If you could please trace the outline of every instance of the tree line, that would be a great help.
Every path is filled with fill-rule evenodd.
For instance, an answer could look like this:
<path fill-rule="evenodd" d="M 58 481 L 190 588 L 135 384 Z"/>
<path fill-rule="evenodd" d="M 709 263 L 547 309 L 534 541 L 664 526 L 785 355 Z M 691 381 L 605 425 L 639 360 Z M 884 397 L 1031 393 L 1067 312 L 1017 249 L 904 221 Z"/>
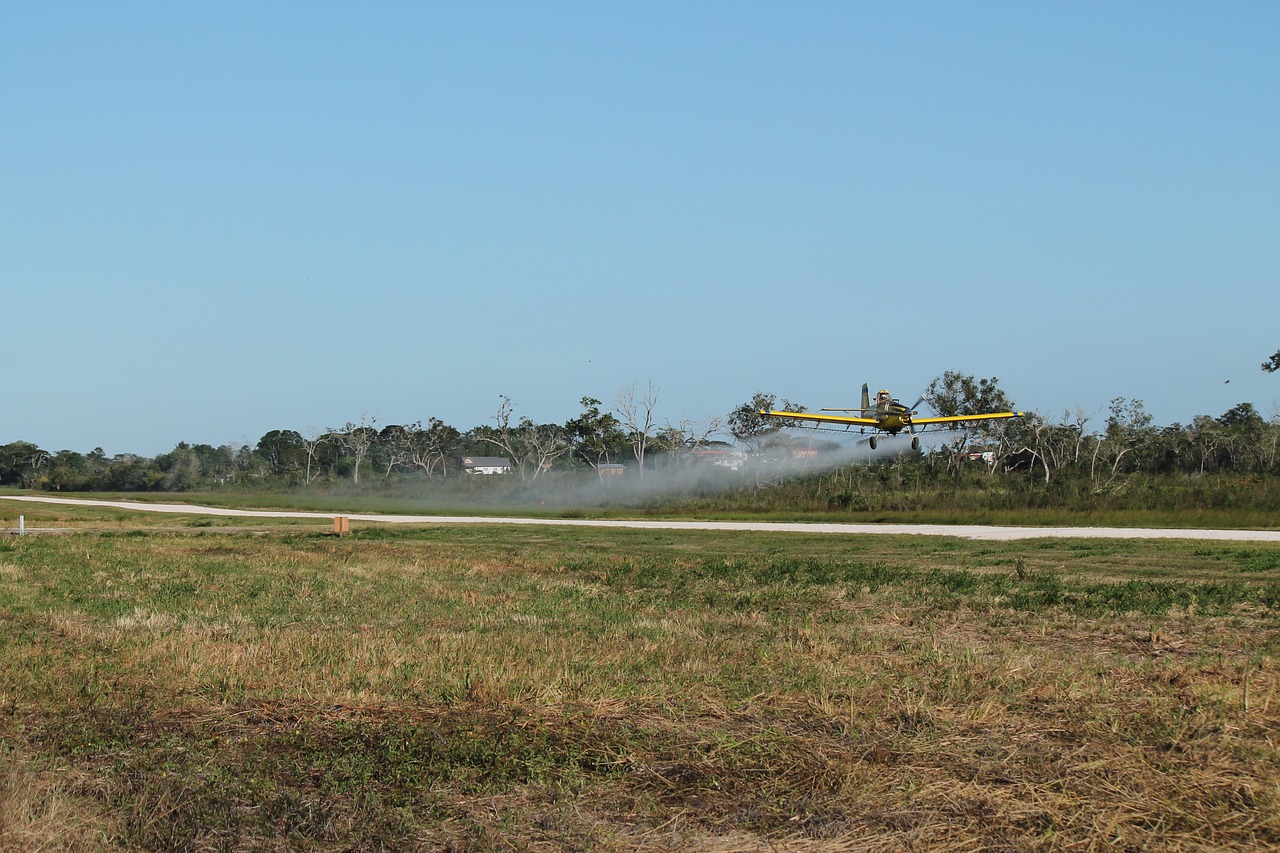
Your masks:
<path fill-rule="evenodd" d="M 460 476 L 464 457 L 500 457 L 509 461 L 513 476 L 526 485 L 572 472 L 601 475 L 622 464 L 634 475 L 688 465 L 711 451 L 742 450 L 746 466 L 766 466 L 800 447 L 832 451 L 840 445 L 759 415 L 762 409 L 804 410 L 802 406 L 760 391 L 726 415 L 701 422 L 658 420 L 656 387 L 623 389 L 610 409 L 593 396 L 580 399 L 581 412 L 561 423 L 539 423 L 517 414 L 517 406 L 505 395 L 488 423 L 461 430 L 434 417 L 405 424 L 379 425 L 376 417 L 365 415 L 337 427 L 305 431 L 275 428 L 251 445 L 178 444 L 173 450 L 151 458 L 126 453 L 108 457 L 100 447 L 86 453 L 64 450 L 49 452 L 26 440 L 0 445 L 0 485 L 52 491 L 179 491 L 220 487 L 321 487 L 342 482 L 375 490 L 379 483 L 417 479 L 435 483 Z M 1199 415 L 1188 424 L 1156 425 L 1140 400 L 1117 397 L 1104 412 L 1066 411 L 1055 417 L 1032 412 L 1025 417 L 947 433 L 945 445 L 932 452 L 942 458 L 941 470 L 957 475 L 962 465 L 985 464 L 991 475 L 1031 478 L 1047 483 L 1064 478 L 1087 481 L 1096 491 L 1112 488 L 1134 473 L 1199 475 L 1222 473 L 1264 476 L 1280 472 L 1280 419 L 1263 417 L 1250 402 L 1242 402 L 1219 416 Z M 1016 408 L 997 380 L 947 372 L 930 382 L 921 400 L 939 415 L 975 414 Z M 1280 364 L 1280 351 L 1262 369 Z"/>
<path fill-rule="evenodd" d="M 624 463 L 641 476 L 655 467 L 688 464 L 699 450 L 714 446 L 728 447 L 720 418 L 704 422 L 659 420 L 657 416 L 658 391 L 650 382 L 646 389 L 628 388 L 619 393 L 614 407 L 608 410 L 598 398 L 582 397 L 582 412 L 562 423 L 539 423 L 517 414 L 516 405 L 504 394 L 490 422 L 461 430 L 435 417 L 406 424 L 379 425 L 376 416 L 364 415 L 341 426 L 316 430 L 273 429 L 252 445 L 177 444 L 174 449 L 151 458 L 128 453 L 109 456 L 99 447 L 85 454 L 70 450 L 50 452 L 27 440 L 0 445 L 0 485 L 52 491 L 180 491 L 230 485 L 305 486 L 348 480 L 352 485 L 414 477 L 436 482 L 460 475 L 463 459 L 471 457 L 503 457 L 522 482 L 533 483 L 548 475 L 573 470 L 600 473 Z"/>

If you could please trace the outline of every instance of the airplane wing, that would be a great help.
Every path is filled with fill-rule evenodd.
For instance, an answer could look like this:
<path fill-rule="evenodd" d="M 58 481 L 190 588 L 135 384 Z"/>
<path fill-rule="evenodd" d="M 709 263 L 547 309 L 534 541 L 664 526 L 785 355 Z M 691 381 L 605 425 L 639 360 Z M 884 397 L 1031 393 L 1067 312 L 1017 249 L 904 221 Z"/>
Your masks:
<path fill-rule="evenodd" d="M 855 417 L 843 415 L 834 415 L 800 412 L 776 411 L 761 411 L 757 414 L 766 416 L 828 424 L 867 426 L 876 426 L 878 422 L 872 418 Z"/>
<path fill-rule="evenodd" d="M 760 411 L 759 415 L 795 420 L 834 425 L 878 427 L 880 422 L 872 418 L 802 412 L 774 411 Z M 1024 417 L 1024 412 L 998 412 L 986 414 L 919 418 L 914 416 L 910 422 L 913 427 L 939 427 L 943 425 L 981 422 L 982 421 Z"/>
<path fill-rule="evenodd" d="M 916 426 L 922 426 L 946 424 L 969 423 L 982 421 L 1024 417 L 1024 412 L 998 412 L 986 414 L 920 418 L 912 418 L 911 423 Z"/>

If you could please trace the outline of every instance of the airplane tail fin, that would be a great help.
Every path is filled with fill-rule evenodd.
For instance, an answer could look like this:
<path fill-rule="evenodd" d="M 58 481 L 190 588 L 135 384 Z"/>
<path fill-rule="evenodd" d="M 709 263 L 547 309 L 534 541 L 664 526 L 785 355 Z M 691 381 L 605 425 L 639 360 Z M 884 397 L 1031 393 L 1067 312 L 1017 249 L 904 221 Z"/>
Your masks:
<path fill-rule="evenodd" d="M 863 417 L 871 410 L 871 405 L 868 384 L 864 383 L 862 387 L 861 404 Z"/>

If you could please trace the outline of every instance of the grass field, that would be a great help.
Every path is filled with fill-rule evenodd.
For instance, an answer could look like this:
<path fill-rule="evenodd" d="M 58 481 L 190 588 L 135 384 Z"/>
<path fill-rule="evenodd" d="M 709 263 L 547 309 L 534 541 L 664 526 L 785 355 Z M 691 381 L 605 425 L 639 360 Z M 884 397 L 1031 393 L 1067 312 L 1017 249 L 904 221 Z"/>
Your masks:
<path fill-rule="evenodd" d="M 1280 546 L 1088 540 L 981 543 L 951 539 L 501 527 L 363 527 L 340 539 L 312 521 L 278 523 L 176 516 L 138 518 L 109 509 L 23 507 L 28 525 L 81 530 L 0 540 L 0 850 L 926 850 L 1274 849 L 1280 845 Z"/>
<path fill-rule="evenodd" d="M 1171 528 L 1277 529 L 1280 519 L 1274 509 L 1280 497 L 1270 482 L 1247 478 L 1219 479 L 1210 484 L 1186 481 L 1134 483 L 1120 495 L 1076 495 L 1060 500 L 1029 493 L 1023 480 L 993 482 L 987 475 L 973 474 L 960 492 L 935 483 L 927 491 L 890 477 L 892 467 L 848 471 L 756 489 L 746 487 L 717 491 L 702 497 L 669 495 L 594 503 L 571 500 L 551 486 L 545 491 L 499 492 L 482 500 L 452 499 L 447 494 L 432 496 L 371 485 L 369 492 L 323 491 L 307 494 L 263 491 L 149 492 L 81 493 L 74 497 L 145 503 L 188 503 L 241 510 L 291 510 L 352 514 L 499 516 L 796 522 L 908 523 Z M 874 478 L 874 491 L 866 495 L 850 490 L 846 477 Z M 32 493 L 0 487 L 0 496 Z M 47 497 L 62 497 L 62 493 L 40 493 Z M 29 517 L 36 508 L 26 503 Z"/>

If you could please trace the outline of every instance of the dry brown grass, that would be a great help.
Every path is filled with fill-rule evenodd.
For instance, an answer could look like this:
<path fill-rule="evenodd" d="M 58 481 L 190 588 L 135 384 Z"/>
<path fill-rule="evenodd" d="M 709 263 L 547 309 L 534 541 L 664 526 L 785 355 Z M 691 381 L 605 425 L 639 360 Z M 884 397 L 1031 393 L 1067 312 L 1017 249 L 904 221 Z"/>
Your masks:
<path fill-rule="evenodd" d="M 374 538 L 218 533 L 62 537 L 16 544 L 0 553 L 0 734 L 9 745 L 0 831 L 37 849 L 96 849 L 519 850 L 1266 850 L 1280 846 L 1280 661 L 1280 619 L 1249 592 L 1280 579 L 1267 553 L 1201 552 L 1189 544 L 1016 546 L 867 540 L 788 538 L 459 529 L 398 531 Z M 1166 589 L 1173 607 L 1108 587 L 1118 604 L 1090 610 L 1085 585 L 1158 572 L 1161 582 L 1226 581 L 1249 560 L 1264 567 L 1224 598 L 1193 584 Z M 1029 583 L 1055 569 L 1063 574 L 1061 603 L 1009 605 L 1026 587 L 1007 580 L 1016 564 Z"/>
<path fill-rule="evenodd" d="M 16 853 L 84 853 L 95 851 L 106 853 L 120 849 L 111 840 L 117 836 L 113 820 L 100 804 L 79 792 L 87 785 L 71 768 L 41 769 L 11 748 L 0 748 L 0 850 Z"/>

